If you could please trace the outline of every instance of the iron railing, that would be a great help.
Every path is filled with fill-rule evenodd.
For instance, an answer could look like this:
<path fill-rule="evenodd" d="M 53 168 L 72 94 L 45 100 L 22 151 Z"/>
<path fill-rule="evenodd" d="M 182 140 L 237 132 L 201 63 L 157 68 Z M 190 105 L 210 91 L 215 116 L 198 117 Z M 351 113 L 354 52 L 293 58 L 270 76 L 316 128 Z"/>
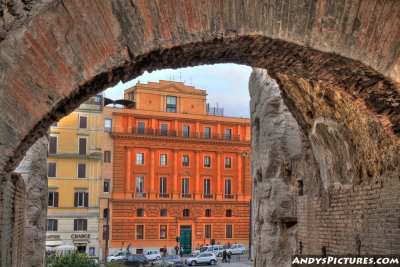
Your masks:
<path fill-rule="evenodd" d="M 131 133 L 137 135 L 157 136 L 176 137 L 185 138 L 204 139 L 221 140 L 240 141 L 241 139 L 240 135 L 236 134 L 230 134 L 230 135 L 211 133 L 213 134 L 202 132 L 192 132 L 182 131 L 164 130 L 160 129 L 142 128 L 132 128 L 132 129 Z"/>

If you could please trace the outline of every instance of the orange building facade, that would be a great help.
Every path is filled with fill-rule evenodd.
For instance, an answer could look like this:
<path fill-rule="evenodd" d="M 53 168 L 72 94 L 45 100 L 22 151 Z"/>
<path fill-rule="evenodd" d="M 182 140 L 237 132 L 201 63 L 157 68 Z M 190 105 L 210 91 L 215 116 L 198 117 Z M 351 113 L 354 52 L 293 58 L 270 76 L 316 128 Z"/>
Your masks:
<path fill-rule="evenodd" d="M 176 237 L 180 237 L 180 244 L 188 254 L 197 244 L 209 243 L 212 238 L 218 243 L 243 243 L 247 246 L 249 238 L 250 205 L 251 191 L 250 160 L 250 123 L 247 119 L 208 115 L 206 105 L 206 92 L 178 82 L 160 81 L 160 83 L 139 84 L 125 91 L 125 99 L 131 100 L 133 109 L 123 109 L 113 108 L 111 136 L 113 140 L 113 185 L 112 190 L 109 246 L 111 250 L 127 247 L 131 243 L 131 252 L 135 253 L 151 249 L 167 248 L 169 253 L 173 253 L 176 242 Z"/>

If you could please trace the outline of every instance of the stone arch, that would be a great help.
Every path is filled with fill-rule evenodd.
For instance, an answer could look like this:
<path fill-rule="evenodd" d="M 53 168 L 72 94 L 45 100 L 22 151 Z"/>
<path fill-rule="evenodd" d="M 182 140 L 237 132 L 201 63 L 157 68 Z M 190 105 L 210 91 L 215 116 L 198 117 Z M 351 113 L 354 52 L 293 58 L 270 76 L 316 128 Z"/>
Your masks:
<path fill-rule="evenodd" d="M 310 133 L 317 118 L 328 118 L 344 128 L 355 151 L 354 174 L 362 184 L 365 174 L 370 182 L 374 177 L 397 173 L 394 163 L 399 160 L 397 155 L 400 132 L 400 95 L 399 91 L 400 57 L 398 50 L 400 31 L 398 15 L 400 2 L 360 1 L 356 2 L 324 1 L 273 1 L 254 0 L 250 1 L 162 1 L 124 0 L 106 1 L 50 0 L 45 4 L 40 1 L 29 5 L 29 15 L 20 4 L 6 10 L 15 19 L 2 15 L 0 70 L 0 176 L 4 178 L 13 171 L 31 144 L 47 131 L 49 125 L 69 112 L 90 96 L 121 80 L 126 81 L 145 72 L 167 67 L 175 68 L 210 63 L 231 62 L 266 69 L 279 84 L 285 102 L 306 135 Z M 381 147 L 385 147 L 385 155 L 379 153 Z M 381 14 L 372 17 L 367 14 Z"/>

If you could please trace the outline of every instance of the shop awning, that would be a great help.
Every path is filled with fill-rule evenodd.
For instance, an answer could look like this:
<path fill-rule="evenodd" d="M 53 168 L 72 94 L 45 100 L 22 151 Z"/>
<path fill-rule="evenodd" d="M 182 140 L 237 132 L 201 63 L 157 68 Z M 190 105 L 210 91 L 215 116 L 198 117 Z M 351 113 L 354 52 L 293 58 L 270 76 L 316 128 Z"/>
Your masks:
<path fill-rule="evenodd" d="M 63 244 L 64 243 L 60 240 L 56 240 L 58 241 L 46 241 L 46 246 L 58 246 Z"/>

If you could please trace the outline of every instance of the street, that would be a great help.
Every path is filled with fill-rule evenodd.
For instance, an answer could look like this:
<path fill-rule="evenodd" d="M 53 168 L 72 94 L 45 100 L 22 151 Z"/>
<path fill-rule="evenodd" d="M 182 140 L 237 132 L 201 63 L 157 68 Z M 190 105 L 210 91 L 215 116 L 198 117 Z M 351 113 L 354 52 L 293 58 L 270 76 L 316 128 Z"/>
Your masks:
<path fill-rule="evenodd" d="M 221 266 L 228 267 L 240 267 L 253 266 L 253 262 L 248 260 L 248 254 L 243 255 L 239 254 L 240 255 L 232 255 L 230 263 L 223 263 L 222 261 L 222 257 L 218 257 L 218 260 L 216 266 L 223 267 Z M 201 265 L 204 266 L 209 266 L 207 265 Z"/>

